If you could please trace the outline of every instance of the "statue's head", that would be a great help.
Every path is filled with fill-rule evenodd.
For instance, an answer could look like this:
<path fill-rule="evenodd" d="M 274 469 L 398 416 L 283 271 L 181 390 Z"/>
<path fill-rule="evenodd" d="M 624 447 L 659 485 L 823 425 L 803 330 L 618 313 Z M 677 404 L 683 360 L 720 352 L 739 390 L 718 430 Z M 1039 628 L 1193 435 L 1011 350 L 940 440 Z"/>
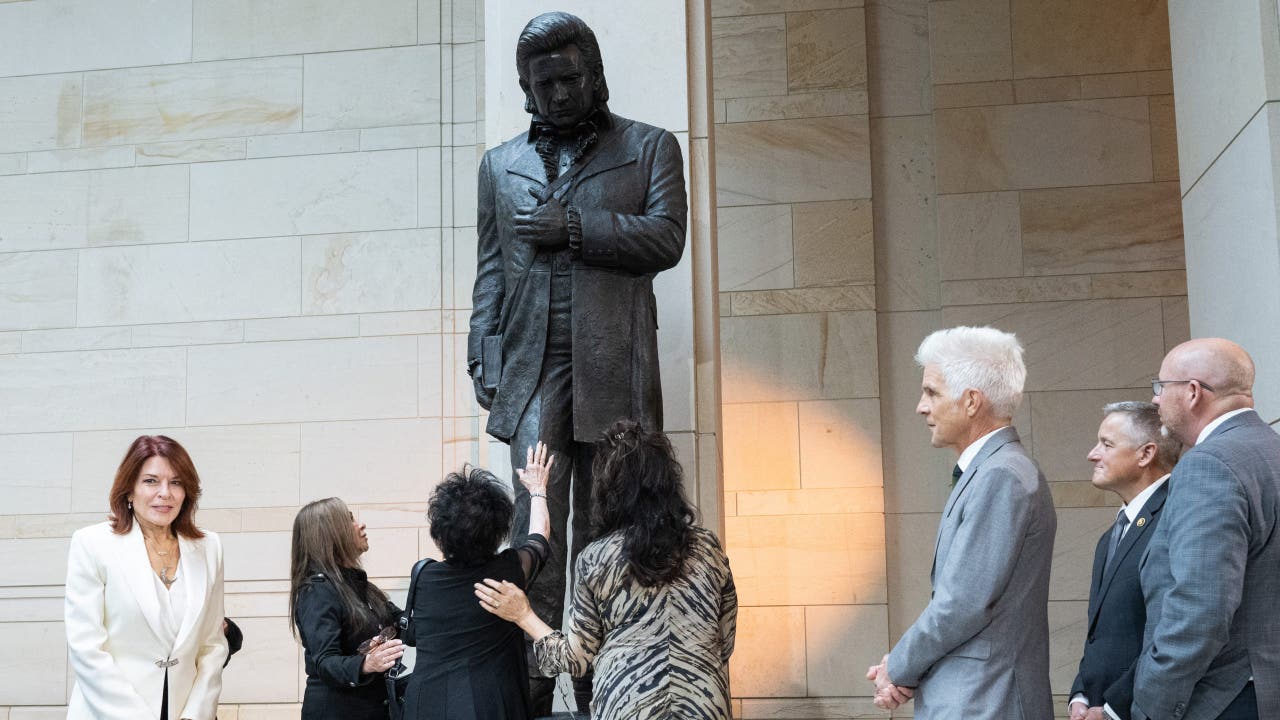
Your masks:
<path fill-rule="evenodd" d="M 609 97 L 599 45 L 593 32 L 582 19 L 566 12 L 549 12 L 533 18 L 522 31 L 517 42 L 516 61 L 520 84 L 526 96 L 525 111 L 536 113 L 545 121 L 559 128 L 571 128 L 599 108 L 605 108 Z"/>

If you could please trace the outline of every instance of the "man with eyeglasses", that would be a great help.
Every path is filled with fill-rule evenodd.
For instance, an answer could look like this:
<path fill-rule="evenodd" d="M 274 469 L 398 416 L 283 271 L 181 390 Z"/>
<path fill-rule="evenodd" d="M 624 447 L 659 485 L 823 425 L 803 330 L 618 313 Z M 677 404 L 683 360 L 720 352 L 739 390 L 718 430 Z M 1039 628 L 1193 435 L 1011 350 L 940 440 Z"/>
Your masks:
<path fill-rule="evenodd" d="M 1152 389 L 1165 432 L 1189 448 L 1172 473 L 1163 515 L 1142 562 L 1141 579 L 1147 610 L 1144 648 L 1136 664 L 1132 716 L 1137 720 L 1223 720 L 1280 718 L 1280 625 L 1275 607 L 1280 594 L 1280 437 L 1253 412 L 1254 363 L 1245 350 L 1229 340 L 1210 338 L 1184 342 L 1166 355 Z"/>

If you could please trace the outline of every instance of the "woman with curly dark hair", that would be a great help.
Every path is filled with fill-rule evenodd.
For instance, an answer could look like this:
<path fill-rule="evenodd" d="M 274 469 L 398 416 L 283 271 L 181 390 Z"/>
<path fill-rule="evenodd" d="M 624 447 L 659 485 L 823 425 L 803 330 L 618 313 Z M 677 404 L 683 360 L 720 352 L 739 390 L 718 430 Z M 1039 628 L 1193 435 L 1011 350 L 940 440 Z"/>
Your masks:
<path fill-rule="evenodd" d="M 487 577 L 497 577 L 517 588 L 527 587 L 540 570 L 548 554 L 549 519 L 546 502 L 546 482 L 552 459 L 544 443 L 528 450 L 526 467 L 516 473 L 532 497 L 526 541 L 499 553 L 499 547 L 510 534 L 514 508 L 507 486 L 487 471 L 474 468 L 449 475 L 432 491 L 428 511 L 431 536 L 443 556 L 443 562 L 429 562 L 417 577 L 412 612 L 416 661 L 405 695 L 406 719 L 502 718 L 512 720 L 529 720 L 532 716 L 523 636 L 519 628 L 479 609 L 474 602 L 472 585 Z"/>
<path fill-rule="evenodd" d="M 668 438 L 662 432 L 649 432 L 635 422 L 623 421 L 612 426 L 597 445 L 594 473 L 592 528 L 594 540 L 581 553 L 575 565 L 573 593 L 567 632 L 554 631 L 532 611 L 524 594 L 515 584 L 491 577 L 475 585 L 475 593 L 486 611 L 516 623 L 534 639 L 533 652 L 539 670 L 548 675 L 563 672 L 582 677 L 594 666 L 592 717 L 596 720 L 637 720 L 675 717 L 698 720 L 729 720 L 727 663 L 734 646 L 737 600 L 727 558 L 714 534 L 696 524 L 696 512 L 683 496 L 681 468 Z"/>

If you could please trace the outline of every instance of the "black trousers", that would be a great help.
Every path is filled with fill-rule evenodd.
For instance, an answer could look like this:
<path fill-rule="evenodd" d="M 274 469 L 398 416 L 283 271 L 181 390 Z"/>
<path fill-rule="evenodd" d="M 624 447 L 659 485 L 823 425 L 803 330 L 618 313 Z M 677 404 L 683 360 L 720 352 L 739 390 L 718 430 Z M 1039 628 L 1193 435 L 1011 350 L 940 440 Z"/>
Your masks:
<path fill-rule="evenodd" d="M 168 672 L 166 667 L 164 680 L 163 693 L 161 707 L 160 720 L 168 720 L 168 701 L 169 697 L 168 682 Z"/>
<path fill-rule="evenodd" d="M 1259 720 L 1255 687 L 1251 680 L 1240 693 L 1224 711 L 1218 716 L 1218 720 Z"/>
<path fill-rule="evenodd" d="M 586 544 L 589 530 L 594 443 L 575 441 L 573 430 L 572 343 L 572 280 L 567 263 L 557 263 L 552 277 L 546 348 L 538 384 L 518 423 L 510 444 L 512 469 L 525 467 L 527 449 L 542 440 L 555 456 L 548 481 L 547 498 L 551 527 L 551 554 L 537 579 L 528 589 L 527 595 L 535 612 L 552 627 L 558 628 L 562 625 L 566 584 L 577 555 Z M 531 692 L 535 717 L 551 714 L 555 678 L 535 677 L 537 670 L 530 651 Z M 513 472 L 512 482 L 515 493 L 515 513 L 512 530 L 512 545 L 523 542 L 529 523 L 530 496 Z M 591 678 L 575 679 L 575 696 L 580 709 L 585 712 L 590 701 Z"/>

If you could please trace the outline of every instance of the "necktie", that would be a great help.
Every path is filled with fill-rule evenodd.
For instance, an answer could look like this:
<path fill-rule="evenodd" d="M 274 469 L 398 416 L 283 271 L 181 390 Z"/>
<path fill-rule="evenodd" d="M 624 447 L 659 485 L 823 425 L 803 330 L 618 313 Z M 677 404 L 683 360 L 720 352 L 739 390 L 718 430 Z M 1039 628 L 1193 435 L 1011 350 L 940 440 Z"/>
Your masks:
<path fill-rule="evenodd" d="M 1122 508 L 1119 513 L 1111 531 L 1106 559 L 1105 569 L 1109 570 L 1111 565 L 1114 560 L 1119 543 L 1129 522 L 1128 514 Z"/>
<path fill-rule="evenodd" d="M 954 487 L 963 474 L 963 471 L 958 464 L 953 467 L 951 478 L 951 486 Z"/>

